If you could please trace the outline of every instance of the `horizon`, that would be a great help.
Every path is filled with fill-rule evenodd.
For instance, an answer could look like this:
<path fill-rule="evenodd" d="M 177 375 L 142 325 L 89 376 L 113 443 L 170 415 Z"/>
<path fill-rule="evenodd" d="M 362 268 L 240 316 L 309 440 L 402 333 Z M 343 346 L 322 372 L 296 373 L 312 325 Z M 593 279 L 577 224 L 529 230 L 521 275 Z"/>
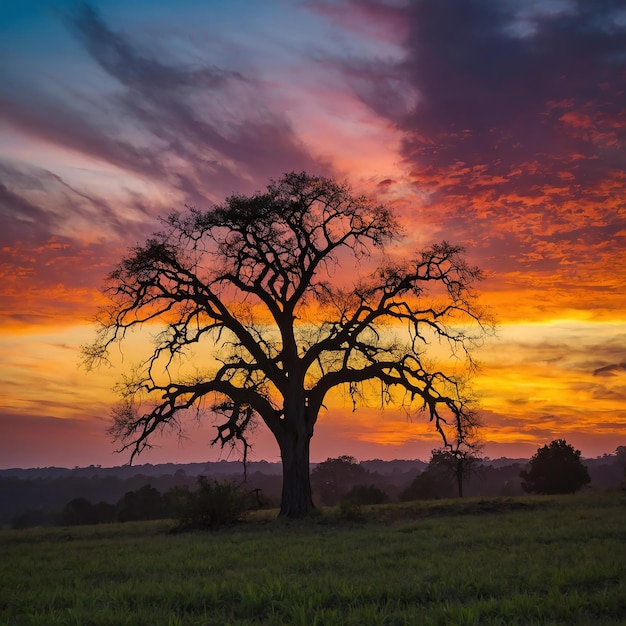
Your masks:
<path fill-rule="evenodd" d="M 484 425 L 479 434 L 487 456 L 529 458 L 542 446 L 560 437 L 590 458 L 611 454 L 626 441 L 626 183 L 623 161 L 626 133 L 623 63 L 626 53 L 626 14 L 618 4 L 575 1 L 490 3 L 442 0 L 313 0 L 284 4 L 278 0 L 205 3 L 183 0 L 174 8 L 163 0 L 139 3 L 28 0 L 0 6 L 0 51 L 9 62 L 0 67 L 0 333 L 0 467 L 103 465 L 121 458 L 107 434 L 115 384 L 134 362 L 139 339 L 125 352 L 123 366 L 89 373 L 79 368 L 81 346 L 93 341 L 103 279 L 130 249 L 159 228 L 158 218 L 187 205 L 205 209 L 233 194 L 251 194 L 288 171 L 305 171 L 347 181 L 354 190 L 394 209 L 406 233 L 391 251 L 399 257 L 443 240 L 466 247 L 468 261 L 484 270 L 477 301 L 495 313 L 499 334 L 474 353 L 481 366 L 472 381 Z M 333 399 L 317 423 L 310 453 L 318 461 L 346 454 L 359 458 L 428 458 L 441 441 L 421 416 L 362 406 L 353 414 L 351 403 Z M 207 447 L 215 432 L 210 419 L 199 425 L 190 420 L 182 443 L 175 436 L 159 440 L 137 462 L 184 463 L 226 454 Z M 259 426 L 251 453 L 273 463 L 279 450 L 265 426 Z"/>
<path fill-rule="evenodd" d="M 0 468 L 0 472 L 15 471 L 60 470 L 74 471 L 96 469 L 104 471 L 126 468 L 134 468 L 151 467 L 155 468 L 170 465 L 178 466 L 220 464 L 224 463 L 236 465 L 243 465 L 243 460 L 225 459 L 220 459 L 215 461 L 175 462 L 171 461 L 159 463 L 138 463 L 109 466 L 104 466 L 96 464 L 91 464 L 87 466 L 76 466 L 72 467 L 60 466 L 12 467 Z M 419 463 L 428 464 L 429 459 L 415 458 L 398 458 L 390 459 L 368 458 L 366 459 L 354 459 L 357 464 L 374 462 L 387 463 Z M 478 461 L 489 462 L 497 461 L 501 462 L 508 461 L 514 462 L 523 461 L 529 461 L 531 457 L 485 457 L 478 457 Z M 249 460 L 247 464 L 257 463 L 280 466 L 281 460 L 268 461 L 263 459 Z M 605 458 L 613 458 L 616 454 L 591 457 L 580 456 L 581 461 L 590 460 L 601 460 Z M 309 465 L 318 465 L 323 462 L 338 457 L 329 457 L 323 461 L 311 461 Z"/>

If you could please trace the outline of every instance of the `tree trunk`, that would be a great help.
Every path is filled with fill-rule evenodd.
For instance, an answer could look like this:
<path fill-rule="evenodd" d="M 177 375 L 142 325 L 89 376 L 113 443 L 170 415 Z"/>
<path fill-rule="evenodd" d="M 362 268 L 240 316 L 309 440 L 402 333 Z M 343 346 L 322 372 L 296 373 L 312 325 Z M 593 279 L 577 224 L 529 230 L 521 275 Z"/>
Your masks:
<path fill-rule="evenodd" d="M 458 493 L 459 498 L 463 498 L 464 494 L 463 489 L 464 469 L 463 464 L 463 459 L 457 459 L 456 477 L 457 481 Z"/>
<path fill-rule="evenodd" d="M 314 508 L 312 500 L 309 467 L 310 445 L 311 436 L 298 431 L 289 429 L 284 431 L 278 441 L 281 453 L 283 475 L 280 517 L 301 518 L 310 513 Z"/>

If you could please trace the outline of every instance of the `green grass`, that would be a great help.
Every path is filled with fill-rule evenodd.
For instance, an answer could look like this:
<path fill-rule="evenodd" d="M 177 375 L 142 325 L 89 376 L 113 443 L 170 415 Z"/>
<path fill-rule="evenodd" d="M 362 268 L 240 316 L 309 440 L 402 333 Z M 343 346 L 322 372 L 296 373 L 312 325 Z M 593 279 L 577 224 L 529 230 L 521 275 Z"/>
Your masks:
<path fill-rule="evenodd" d="M 169 534 L 170 523 L 162 522 L 0 532 L 0 625 L 159 625 L 174 626 L 242 624 L 338 625 L 571 624 L 626 624 L 626 493 L 611 493 L 561 497 L 455 501 L 377 506 L 362 509 L 364 521 L 347 521 L 338 510 L 326 510 L 310 520 L 294 523 L 269 520 L 268 514 L 257 514 L 240 526 L 213 533 Z"/>

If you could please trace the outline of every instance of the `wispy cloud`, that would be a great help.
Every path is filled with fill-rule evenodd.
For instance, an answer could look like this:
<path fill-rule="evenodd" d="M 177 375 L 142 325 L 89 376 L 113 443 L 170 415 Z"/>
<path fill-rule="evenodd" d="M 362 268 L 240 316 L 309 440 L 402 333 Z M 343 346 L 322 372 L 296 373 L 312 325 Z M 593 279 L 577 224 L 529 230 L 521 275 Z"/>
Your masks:
<path fill-rule="evenodd" d="M 262 84 L 235 71 L 213 65 L 181 64 L 157 58 L 156 51 L 140 50 L 129 37 L 112 29 L 90 5 L 84 4 L 69 20 L 70 27 L 96 63 L 123 88 L 108 104 L 119 110 L 127 123 L 141 130 L 152 148 L 138 154 L 137 166 L 153 177 L 165 176 L 174 183 L 193 201 L 206 192 L 212 197 L 275 177 L 287 169 L 309 169 L 317 164 L 297 138 L 285 116 L 268 108 Z"/>
<path fill-rule="evenodd" d="M 93 163 L 103 163 L 162 187 L 179 191 L 179 202 L 205 206 L 209 200 L 218 201 L 232 192 L 256 190 L 270 178 L 290 170 L 319 170 L 321 166 L 298 139 L 285 115 L 269 107 L 263 84 L 238 72 L 199 62 L 185 63 L 167 59 L 161 50 L 142 49 L 128 36 L 106 23 L 91 5 L 83 3 L 65 18 L 68 27 L 87 55 L 107 80 L 100 94 L 81 90 L 77 83 L 71 87 L 73 93 L 45 90 L 25 77 L 8 74 L 0 84 L 0 117 L 19 131 L 59 149 L 68 150 L 87 158 Z M 83 189 L 71 188 L 67 179 L 42 170 L 16 173 L 17 165 L 5 164 L 0 180 L 10 179 L 11 189 L 5 183 L 1 189 L 7 213 L 48 215 L 50 206 L 31 204 L 32 182 L 37 177 L 37 183 L 58 206 L 80 197 L 101 215 L 103 222 L 118 218 L 102 198 L 96 198 Z M 65 196 L 59 199 L 58 189 L 50 189 L 50 185 L 65 186 Z"/>

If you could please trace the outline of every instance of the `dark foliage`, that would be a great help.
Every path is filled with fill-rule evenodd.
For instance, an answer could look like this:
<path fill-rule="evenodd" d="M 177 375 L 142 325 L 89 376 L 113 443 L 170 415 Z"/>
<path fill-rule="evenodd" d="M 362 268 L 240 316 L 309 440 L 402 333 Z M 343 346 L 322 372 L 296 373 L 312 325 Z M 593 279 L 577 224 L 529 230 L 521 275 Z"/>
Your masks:
<path fill-rule="evenodd" d="M 357 484 L 363 484 L 369 481 L 369 472 L 357 462 L 355 458 L 347 455 L 334 458 L 329 458 L 315 467 L 311 473 L 311 485 L 321 504 L 328 506 L 333 506 L 339 504 L 345 494 Z"/>
<path fill-rule="evenodd" d="M 105 502 L 101 502 L 94 504 L 86 498 L 78 497 L 67 503 L 63 509 L 62 516 L 62 523 L 65 525 L 85 525 L 116 522 L 117 518 L 117 510 L 115 505 Z"/>
<path fill-rule="evenodd" d="M 418 475 L 404 491 L 400 495 L 400 501 L 424 500 L 448 498 L 453 496 L 455 492 L 454 483 L 452 478 L 449 474 L 438 472 L 428 467 L 425 471 Z"/>
<path fill-rule="evenodd" d="M 590 482 L 590 478 L 587 468 L 581 461 L 581 452 L 576 450 L 563 439 L 557 439 L 539 449 L 537 453 L 531 458 L 528 468 L 520 473 L 523 488 L 526 492 L 544 494 L 566 494 L 576 492 Z"/>
<path fill-rule="evenodd" d="M 381 489 L 375 485 L 371 484 L 354 485 L 345 495 L 342 500 L 342 502 L 353 503 L 359 505 L 373 505 L 385 503 L 389 501 L 389 496 Z"/>
<path fill-rule="evenodd" d="M 455 487 L 459 460 L 447 451 L 437 450 L 432 451 L 431 458 L 427 467 L 422 473 L 418 474 L 412 482 L 400 495 L 400 501 L 439 499 L 452 497 L 455 493 Z"/>
<path fill-rule="evenodd" d="M 132 491 L 125 494 L 120 501 L 118 505 L 118 514 L 117 518 L 119 522 L 159 519 L 164 518 L 164 505 L 161 493 L 155 488 L 150 485 L 146 485 L 136 491 Z"/>
<path fill-rule="evenodd" d="M 71 524 L 70 518 L 65 518 L 64 510 L 67 504 L 78 498 L 97 503 L 92 505 L 96 523 L 116 522 L 117 504 L 128 491 L 136 491 L 149 483 L 162 494 L 164 518 L 177 519 L 180 499 L 186 497 L 179 492 L 195 490 L 198 472 L 205 471 L 211 480 L 241 484 L 243 479 L 240 463 L 224 462 L 179 466 L 171 464 L 158 466 L 65 469 L 59 468 L 39 468 L 27 470 L 0 470 L 0 528 L 19 528 Z M 339 504 L 354 485 L 374 485 L 390 496 L 390 501 L 452 497 L 456 492 L 450 490 L 450 482 L 442 483 L 442 490 L 432 486 L 430 471 L 422 478 L 415 477 L 429 466 L 422 461 L 376 461 L 364 461 L 356 465 L 368 473 L 356 476 L 353 484 L 341 484 Z M 527 460 L 502 458 L 478 461 L 475 471 L 466 480 L 466 495 L 472 497 L 518 496 L 524 493 L 519 472 L 528 464 Z M 281 489 L 280 464 L 250 463 L 256 470 L 249 474 L 245 489 L 250 492 L 255 508 L 279 508 Z M 615 453 L 584 461 L 590 475 L 592 488 L 600 490 L 617 489 L 626 486 L 625 469 L 626 447 L 621 445 Z"/>

